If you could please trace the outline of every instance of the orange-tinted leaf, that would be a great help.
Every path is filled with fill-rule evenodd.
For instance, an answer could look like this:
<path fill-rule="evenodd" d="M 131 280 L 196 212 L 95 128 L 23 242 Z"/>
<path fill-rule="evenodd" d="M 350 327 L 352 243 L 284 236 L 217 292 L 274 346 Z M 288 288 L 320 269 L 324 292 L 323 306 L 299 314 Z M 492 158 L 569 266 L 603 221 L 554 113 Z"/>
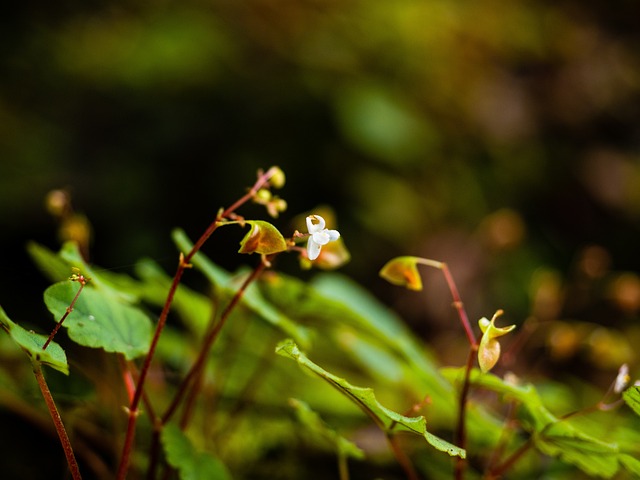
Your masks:
<path fill-rule="evenodd" d="M 422 283 L 420 275 L 417 268 L 417 257 L 407 256 L 400 257 L 397 257 L 386 263 L 380 271 L 380 276 L 391 283 L 396 285 L 403 286 L 409 289 L 418 291 L 422 290 Z"/>

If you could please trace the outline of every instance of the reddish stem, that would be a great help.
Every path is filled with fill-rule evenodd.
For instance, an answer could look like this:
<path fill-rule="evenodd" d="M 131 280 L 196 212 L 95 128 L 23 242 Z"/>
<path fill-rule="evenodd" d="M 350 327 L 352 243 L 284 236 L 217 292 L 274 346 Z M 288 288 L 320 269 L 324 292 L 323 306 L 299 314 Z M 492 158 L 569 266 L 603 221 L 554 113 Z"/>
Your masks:
<path fill-rule="evenodd" d="M 477 342 L 468 318 L 467 314 L 455 283 L 448 267 L 446 263 L 442 263 L 440 267 L 447 282 L 454 301 L 453 305 L 456 309 L 472 349 L 476 349 L 478 344 Z"/>
<path fill-rule="evenodd" d="M 210 330 L 205 339 L 199 355 L 184 379 L 172 403 L 161 419 L 164 425 L 172 416 L 190 385 L 201 374 L 207 357 L 217 337 L 234 308 L 240 300 L 248 287 L 262 272 L 266 267 L 267 263 L 261 262 L 245 280 L 230 302 L 222 313 L 220 319 L 216 325 Z"/>
<path fill-rule="evenodd" d="M 466 447 L 466 407 L 468 399 L 468 395 L 470 390 L 470 375 L 473 365 L 475 359 L 475 355 L 477 351 L 477 347 L 472 346 L 469 353 L 465 370 L 465 375 L 459 399 L 458 419 L 457 423 L 456 436 L 458 447 L 465 449 Z M 466 465 L 465 458 L 459 457 L 456 459 L 455 474 L 456 480 L 462 480 L 464 476 L 464 472 Z"/>
<path fill-rule="evenodd" d="M 73 480 L 81 480 L 81 475 L 70 441 L 63 423 L 43 374 L 40 363 L 33 361 L 34 374 L 54 424 L 64 451 Z"/>
<path fill-rule="evenodd" d="M 419 259 L 418 263 L 440 269 L 443 273 L 453 299 L 453 305 L 457 312 L 468 339 L 470 345 L 470 349 L 465 370 L 465 374 L 459 401 L 458 420 L 456 430 L 457 443 L 460 448 L 466 449 L 466 409 L 470 385 L 470 375 L 474 362 L 475 356 L 478 350 L 478 342 L 476 339 L 458 290 L 454 280 L 446 263 L 428 259 Z M 455 471 L 455 478 L 458 480 L 463 480 L 466 461 L 463 457 L 458 457 L 456 462 Z"/>
<path fill-rule="evenodd" d="M 83 289 L 87 282 L 84 276 L 80 276 L 79 279 L 80 287 L 63 316 L 53 329 L 48 338 L 44 344 L 41 350 L 46 350 L 46 349 L 57 333 L 62 325 L 64 321 L 73 310 L 73 308 Z"/>
<path fill-rule="evenodd" d="M 419 477 L 409 458 L 399 445 L 398 446 L 397 437 L 392 433 L 387 433 L 387 439 L 396 459 L 404 471 L 406 476 L 408 480 L 419 480 Z"/>
<path fill-rule="evenodd" d="M 488 479 L 498 479 L 518 461 L 533 446 L 531 438 L 520 447 L 503 463 L 487 472 L 486 477 Z"/>
<path fill-rule="evenodd" d="M 201 248 L 206 241 L 217 228 L 222 220 L 231 216 L 235 210 L 253 198 L 259 189 L 268 184 L 269 180 L 273 173 L 270 169 L 267 173 L 262 173 L 250 191 L 225 210 L 219 213 L 203 234 L 194 245 L 189 253 L 185 257 L 181 254 L 179 263 L 156 327 L 150 346 L 149 351 L 142 365 L 134 396 L 128 409 L 128 424 L 117 476 L 117 480 L 124 480 L 128 470 L 133 443 L 135 436 L 135 428 L 139 412 L 138 408 L 142 397 L 143 389 L 160 336 L 164 328 L 172 302 L 185 269 L 190 267 L 189 263 L 193 257 Z"/>

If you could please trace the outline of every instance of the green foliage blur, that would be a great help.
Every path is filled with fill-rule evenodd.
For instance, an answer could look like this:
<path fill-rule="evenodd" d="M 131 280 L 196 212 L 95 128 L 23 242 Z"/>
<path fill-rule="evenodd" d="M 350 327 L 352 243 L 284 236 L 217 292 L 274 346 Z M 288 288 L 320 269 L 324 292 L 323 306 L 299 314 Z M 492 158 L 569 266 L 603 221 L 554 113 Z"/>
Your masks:
<path fill-rule="evenodd" d="M 170 271 L 177 261 L 169 232 L 179 225 L 195 238 L 222 207 L 251 183 L 256 169 L 278 164 L 288 175 L 283 195 L 290 207 L 273 223 L 285 234 L 293 233 L 295 216 L 328 204 L 353 258 L 343 271 L 393 308 L 436 351 L 444 365 L 462 365 L 467 347 L 440 272 L 426 272 L 424 295 L 397 289 L 377 277 L 378 269 L 394 255 L 416 255 L 448 262 L 473 321 L 504 308 L 506 323 L 536 325 L 507 365 L 521 375 L 552 377 L 581 392 L 606 387 L 622 362 L 628 362 L 637 378 L 640 337 L 640 255 L 640 33 L 635 2 L 507 2 L 307 0 L 140 2 L 133 1 L 14 2 L 0 18 L 0 243 L 3 253 L 0 303 L 15 321 L 47 330 L 52 324 L 41 299 L 47 284 L 26 254 L 26 242 L 32 239 L 58 250 L 57 223 L 44 206 L 50 189 L 68 188 L 76 209 L 86 215 L 92 226 L 91 261 L 127 273 L 138 259 L 148 255 Z M 226 268 L 237 268 L 237 237 L 224 234 L 211 248 L 230 252 L 214 259 Z M 303 277 L 295 262 L 277 265 L 287 273 Z"/>

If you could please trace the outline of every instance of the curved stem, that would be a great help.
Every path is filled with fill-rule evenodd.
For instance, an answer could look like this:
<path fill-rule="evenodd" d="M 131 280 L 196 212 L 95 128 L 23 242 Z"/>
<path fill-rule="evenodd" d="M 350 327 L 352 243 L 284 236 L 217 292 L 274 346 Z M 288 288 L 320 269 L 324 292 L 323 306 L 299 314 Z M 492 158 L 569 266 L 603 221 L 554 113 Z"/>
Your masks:
<path fill-rule="evenodd" d="M 48 346 L 58 332 L 64 321 L 67 317 L 73 310 L 73 308 L 83 289 L 86 283 L 84 280 L 84 276 L 83 279 L 80 283 L 80 287 L 77 292 L 75 296 L 66 310 L 64 314 L 60 320 L 56 325 L 50 334 L 43 346 L 41 350 L 46 350 Z"/>
<path fill-rule="evenodd" d="M 217 337 L 233 310 L 240 300 L 248 287 L 262 272 L 266 267 L 266 262 L 261 262 L 245 280 L 240 288 L 236 293 L 222 313 L 219 321 L 209 332 L 204 341 L 198 357 L 185 377 L 172 403 L 162 417 L 163 424 L 167 422 L 174 413 L 190 385 L 201 373 L 209 353 Z"/>
<path fill-rule="evenodd" d="M 339 480 L 349 480 L 349 472 L 347 460 L 347 456 L 342 452 L 338 452 L 337 457 L 338 464 Z"/>
<path fill-rule="evenodd" d="M 392 432 L 388 432 L 386 436 L 390 446 L 393 452 L 396 459 L 404 471 L 406 476 L 408 480 L 419 480 L 419 477 L 409 458 L 399 445 L 398 446 L 397 438 Z"/>
<path fill-rule="evenodd" d="M 265 173 L 261 173 L 250 191 L 225 210 L 219 212 L 214 220 L 200 237 L 186 256 L 180 255 L 179 263 L 162 310 L 147 354 L 141 367 L 135 393 L 128 409 L 128 421 L 126 434 L 117 475 L 117 480 L 124 480 L 128 470 L 135 434 L 135 429 L 139 413 L 139 406 L 142 396 L 144 386 L 159 339 L 165 325 L 172 302 L 185 269 L 191 267 L 190 261 L 217 228 L 222 220 L 231 216 L 235 210 L 253 198 L 260 188 L 268 184 L 269 180 L 273 174 L 272 169 Z"/>
<path fill-rule="evenodd" d="M 456 432 L 457 445 L 461 448 L 466 449 L 466 409 L 470 387 L 470 375 L 478 348 L 471 347 L 469 353 L 465 370 L 465 375 L 460 395 L 458 407 L 458 416 Z M 466 465 L 466 460 L 461 457 L 456 458 L 455 475 L 456 480 L 462 480 L 464 476 L 464 472 Z"/>
<path fill-rule="evenodd" d="M 49 411 L 62 445 L 73 480 L 81 480 L 81 474 L 70 441 L 63 423 L 43 374 L 40 363 L 33 361 L 33 369 L 37 382 Z"/>
<path fill-rule="evenodd" d="M 444 276 L 453 299 L 453 305 L 457 312 L 468 339 L 470 345 L 470 349 L 465 370 L 465 375 L 460 395 L 458 407 L 458 418 L 456 430 L 457 443 L 460 448 L 466 449 L 466 410 L 468 395 L 470 388 L 470 375 L 479 345 L 472 328 L 458 290 L 452 275 L 446 263 L 424 258 L 418 258 L 416 263 L 440 269 Z M 463 480 L 466 464 L 466 460 L 459 456 L 456 461 L 455 470 L 455 478 L 458 480 Z"/>
<path fill-rule="evenodd" d="M 485 477 L 487 479 L 495 479 L 499 478 L 519 460 L 528 450 L 532 448 L 533 442 L 531 438 L 522 445 L 504 462 L 500 465 L 490 470 Z"/>
<path fill-rule="evenodd" d="M 156 465 L 159 458 L 161 428 L 170 420 L 185 396 L 189 392 L 186 410 L 180 422 L 180 429 L 185 429 L 189 419 L 191 409 L 199 388 L 201 377 L 206 359 L 216 339 L 224 324 L 250 284 L 256 279 L 267 265 L 262 261 L 243 283 L 223 312 L 219 321 L 209 332 L 204 341 L 198 357 L 180 385 L 174 398 L 162 417 L 154 417 L 154 428 L 151 442 L 149 467 L 146 478 L 151 479 L 155 478 Z"/>
<path fill-rule="evenodd" d="M 472 328 L 455 282 L 446 263 L 425 259 L 419 259 L 419 263 L 440 269 L 443 273 L 453 299 L 453 305 L 457 312 L 470 344 L 473 348 L 477 347 L 477 342 Z"/>

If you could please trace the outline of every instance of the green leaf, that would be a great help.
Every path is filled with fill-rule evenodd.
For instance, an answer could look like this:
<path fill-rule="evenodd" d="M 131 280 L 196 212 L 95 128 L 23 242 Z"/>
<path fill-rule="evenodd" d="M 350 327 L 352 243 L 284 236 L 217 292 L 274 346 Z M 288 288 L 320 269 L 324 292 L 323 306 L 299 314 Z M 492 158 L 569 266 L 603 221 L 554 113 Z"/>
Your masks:
<path fill-rule="evenodd" d="M 426 383 L 425 388 L 434 401 L 447 406 L 453 414 L 455 410 L 453 396 L 454 392 L 449 383 L 443 379 L 436 367 L 436 360 L 421 342 L 420 343 L 398 315 L 382 304 L 369 292 L 347 277 L 338 273 L 323 273 L 316 276 L 305 289 L 302 299 L 298 299 L 293 306 L 298 313 L 308 301 L 313 301 L 312 312 L 307 312 L 340 323 L 340 327 L 344 324 L 350 324 L 359 330 L 370 334 L 398 356 Z"/>
<path fill-rule="evenodd" d="M 267 255 L 284 251 L 288 248 L 285 240 L 281 233 L 271 223 L 263 221 L 256 220 L 254 221 L 244 221 L 252 227 L 240 243 L 239 253 L 250 254 L 255 253 Z"/>
<path fill-rule="evenodd" d="M 361 459 L 365 457 L 364 452 L 353 443 L 340 435 L 334 430 L 328 427 L 318 414 L 311 409 L 308 404 L 300 400 L 291 398 L 288 403 L 295 409 L 298 420 L 306 427 L 306 432 L 313 437 L 318 438 L 321 442 L 326 444 L 340 456 Z"/>
<path fill-rule="evenodd" d="M 98 290 L 89 284 L 82 291 L 73 309 L 62 325 L 68 329 L 69 338 L 82 345 L 94 348 L 102 348 L 108 352 L 116 352 L 124 354 L 127 359 L 132 359 L 145 354 L 148 350 L 151 337 L 151 321 L 141 310 L 124 302 L 121 296 L 110 295 L 111 290 Z M 73 282 L 67 281 L 54 284 L 47 289 L 44 294 L 44 302 L 56 321 L 61 319 L 78 291 L 79 285 Z"/>
<path fill-rule="evenodd" d="M 61 258 L 67 261 L 70 267 L 75 267 L 80 269 L 82 274 L 89 278 L 92 286 L 117 299 L 128 303 L 132 303 L 138 300 L 135 283 L 131 278 L 125 275 L 118 275 L 106 270 L 98 271 L 85 262 L 76 243 L 74 242 L 66 242 L 61 249 L 59 254 Z"/>
<path fill-rule="evenodd" d="M 68 278 L 71 272 L 69 263 L 60 257 L 59 255 L 48 248 L 34 242 L 29 242 L 27 246 L 27 250 L 32 259 L 44 274 L 51 280 L 55 282 L 64 280 Z"/>
<path fill-rule="evenodd" d="M 169 424 L 162 429 L 161 441 L 165 451 L 167 462 L 179 472 L 179 478 L 182 480 L 231 480 L 231 476 L 222 462 L 216 458 L 205 452 L 198 452 L 187 436 L 175 424 Z"/>
<path fill-rule="evenodd" d="M 536 447 L 542 452 L 553 457 L 557 457 L 566 462 L 577 466 L 587 474 L 608 477 L 613 476 L 619 468 L 618 461 L 619 450 L 616 444 L 603 442 L 578 430 L 566 422 L 560 421 L 550 426 L 543 431 L 535 434 L 534 439 Z"/>
<path fill-rule="evenodd" d="M 10 336 L 14 341 L 32 360 L 49 366 L 67 375 L 69 374 L 69 370 L 66 355 L 64 351 L 59 344 L 51 341 L 46 350 L 41 349 L 49 337 L 26 330 L 17 324 L 10 320 L 4 310 L 0 306 L 0 325 Z"/>
<path fill-rule="evenodd" d="M 522 403 L 525 408 L 527 415 L 526 420 L 529 422 L 532 429 L 539 431 L 559 420 L 543 406 L 542 401 L 534 386 L 530 384 L 518 385 L 507 382 L 493 374 L 487 373 L 483 373 L 478 369 L 474 368 L 471 372 L 470 379 L 471 385 L 487 389 L 503 395 L 510 400 L 516 400 Z M 464 368 L 444 368 L 440 370 L 443 376 L 453 382 L 462 382 L 464 375 Z"/>
<path fill-rule="evenodd" d="M 640 415 L 640 386 L 632 386 L 623 392 L 622 396 L 624 400 L 631 409 L 638 415 Z"/>
<path fill-rule="evenodd" d="M 310 343 L 311 331 L 297 324 L 277 309 L 263 297 L 258 288 L 252 284 L 246 290 L 241 300 L 242 304 L 252 310 L 269 323 L 305 346 Z M 243 278 L 231 275 L 206 257 L 202 252 L 198 252 L 191 260 L 192 265 L 203 273 L 211 283 L 224 289 L 229 295 L 233 295 L 238 289 Z M 173 238 L 179 249 L 185 253 L 191 251 L 192 243 L 182 230 L 174 230 Z"/>
<path fill-rule="evenodd" d="M 636 457 L 626 454 L 620 454 L 620 462 L 628 471 L 632 473 L 636 476 L 640 478 L 640 460 Z"/>
<path fill-rule="evenodd" d="M 117 274 L 108 271 L 95 268 L 86 263 L 81 254 L 76 242 L 65 242 L 60 251 L 56 253 L 43 246 L 32 242 L 26 248 L 34 261 L 49 279 L 55 282 L 61 281 L 69 278 L 73 268 L 78 268 L 83 275 L 88 278 L 93 286 L 127 302 L 132 303 L 138 301 L 140 284 L 127 275 Z"/>
<path fill-rule="evenodd" d="M 409 256 L 401 256 L 388 261 L 380 270 L 379 275 L 386 280 L 395 285 L 403 286 L 411 290 L 419 291 L 423 289 L 421 278 L 417 268 L 417 257 Z"/>
<path fill-rule="evenodd" d="M 496 376 L 489 373 L 483 373 L 477 369 L 473 369 L 470 378 L 471 384 L 476 387 L 481 387 L 504 395 L 507 399 L 520 401 L 525 423 L 533 430 L 533 439 L 537 448 L 542 452 L 550 456 L 557 457 L 566 462 L 575 465 L 588 474 L 609 477 L 615 474 L 619 467 L 618 461 L 620 453 L 618 444 L 604 442 L 582 431 L 567 420 L 560 419 L 555 416 L 543 405 L 540 396 L 532 384 L 516 385 L 505 381 Z M 442 373 L 453 381 L 460 380 L 464 374 L 464 369 L 458 368 L 442 369 Z"/>
<path fill-rule="evenodd" d="M 436 359 L 427 346 L 419 341 L 398 315 L 380 302 L 374 295 L 345 275 L 334 272 L 316 274 L 309 283 L 276 271 L 261 278 L 259 285 L 268 301 L 289 316 L 301 319 L 307 324 L 315 327 L 323 334 L 313 336 L 313 350 L 320 355 L 328 351 L 331 364 L 341 366 L 347 361 L 354 363 L 370 377 L 376 379 L 377 385 L 390 391 L 401 391 L 414 401 L 419 401 L 427 391 L 431 400 L 429 425 L 431 430 L 448 429 L 457 421 L 457 400 L 458 394 L 449 381 L 440 374 Z M 469 435 L 470 441 L 488 448 L 498 442 L 503 428 L 502 421 L 479 405 L 468 412 Z M 393 406 L 402 412 L 404 406 Z M 326 364 L 325 368 L 331 370 L 330 364 Z M 342 352 L 350 356 L 346 360 Z M 307 348 L 299 343 L 300 348 Z"/>
<path fill-rule="evenodd" d="M 324 346 L 334 350 L 338 349 L 345 352 L 373 377 L 385 382 L 402 382 L 402 387 L 396 383 L 395 387 L 414 393 L 414 398 L 422 398 L 427 391 L 439 413 L 432 420 L 440 427 L 448 427 L 457 417 L 456 394 L 450 383 L 443 378 L 436 367 L 436 360 L 427 347 L 416 338 L 400 317 L 361 286 L 343 274 L 333 272 L 316 274 L 310 282 L 305 282 L 278 272 L 261 277 L 260 285 L 265 297 L 280 310 L 292 317 L 303 319 L 308 324 L 315 326 L 324 333 L 313 337 L 315 350 Z M 382 367 L 379 361 L 369 362 L 370 357 L 377 357 L 373 349 L 384 353 L 376 359 L 384 358 L 389 361 Z M 494 435 L 499 435 L 499 429 L 493 429 Z M 488 438 L 485 427 L 483 437 Z M 387 373 L 392 376 L 382 378 Z"/>
<path fill-rule="evenodd" d="M 345 380 L 330 373 L 311 361 L 302 353 L 294 342 L 290 340 L 286 340 L 279 343 L 276 349 L 276 353 L 294 360 L 299 364 L 322 378 L 361 408 L 366 413 L 370 416 L 373 420 L 384 432 L 389 433 L 400 431 L 405 431 L 417 434 L 424 437 L 431 446 L 452 456 L 458 456 L 465 458 L 466 454 L 465 450 L 451 444 L 427 431 L 426 422 L 424 416 L 414 417 L 407 417 L 386 408 L 378 402 L 372 389 L 353 386 Z"/>

